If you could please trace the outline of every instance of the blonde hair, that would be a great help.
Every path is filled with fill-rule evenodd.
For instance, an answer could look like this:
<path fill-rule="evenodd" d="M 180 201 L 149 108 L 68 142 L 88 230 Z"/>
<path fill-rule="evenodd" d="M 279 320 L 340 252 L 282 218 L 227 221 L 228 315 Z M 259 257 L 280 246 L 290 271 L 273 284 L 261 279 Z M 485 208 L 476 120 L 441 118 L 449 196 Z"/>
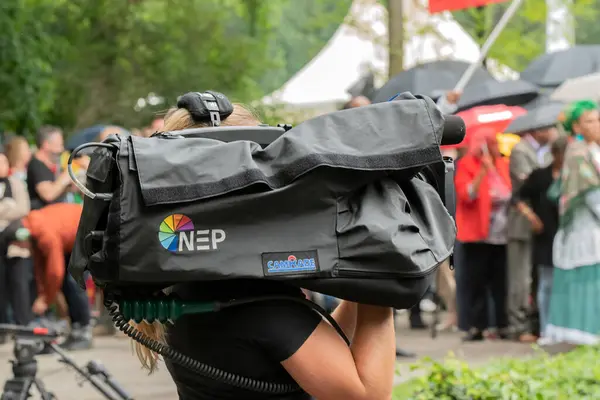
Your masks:
<path fill-rule="evenodd" d="M 201 128 L 210 126 L 209 122 L 197 122 L 193 120 L 189 112 L 185 109 L 172 108 L 166 113 L 164 123 L 163 131 L 174 131 L 195 128 Z M 221 122 L 221 126 L 255 126 L 261 123 L 253 113 L 243 106 L 239 104 L 234 104 L 234 109 L 233 113 Z M 156 370 L 159 356 L 146 347 L 134 341 L 135 351 L 144 369 L 146 369 L 151 373 Z M 130 322 L 133 325 L 141 332 L 153 339 L 160 342 L 165 342 L 165 330 L 163 325 L 156 322 L 152 324 L 144 322 L 136 325 Z"/>
<path fill-rule="evenodd" d="M 195 122 L 188 111 L 182 108 L 172 108 L 165 114 L 163 131 L 174 131 L 195 128 L 209 127 L 211 125 L 207 122 Z M 256 116 L 244 106 L 235 103 L 233 113 L 221 122 L 221 126 L 255 126 L 260 124 L 260 122 Z"/>
<path fill-rule="evenodd" d="M 19 164 L 21 155 L 21 150 L 24 145 L 29 148 L 29 144 L 26 139 L 20 136 L 13 136 L 7 143 L 5 147 L 5 153 L 7 157 L 10 167 L 13 168 Z"/>

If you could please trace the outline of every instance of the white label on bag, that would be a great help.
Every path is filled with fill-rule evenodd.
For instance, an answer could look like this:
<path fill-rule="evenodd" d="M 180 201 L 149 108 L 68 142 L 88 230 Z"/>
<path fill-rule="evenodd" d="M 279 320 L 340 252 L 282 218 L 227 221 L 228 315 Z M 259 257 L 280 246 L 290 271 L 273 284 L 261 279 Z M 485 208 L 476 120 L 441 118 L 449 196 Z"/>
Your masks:
<path fill-rule="evenodd" d="M 199 229 L 188 216 L 181 214 L 173 214 L 166 217 L 160 224 L 158 235 L 159 242 L 163 248 L 173 253 L 207 251 L 218 250 L 219 244 L 225 241 L 227 236 L 223 229 Z"/>
<path fill-rule="evenodd" d="M 224 230 L 220 229 L 206 229 L 208 230 L 184 231 L 179 232 L 179 245 L 178 252 L 189 251 L 203 251 L 218 250 L 218 244 L 223 242 L 226 238 L 226 234 Z"/>

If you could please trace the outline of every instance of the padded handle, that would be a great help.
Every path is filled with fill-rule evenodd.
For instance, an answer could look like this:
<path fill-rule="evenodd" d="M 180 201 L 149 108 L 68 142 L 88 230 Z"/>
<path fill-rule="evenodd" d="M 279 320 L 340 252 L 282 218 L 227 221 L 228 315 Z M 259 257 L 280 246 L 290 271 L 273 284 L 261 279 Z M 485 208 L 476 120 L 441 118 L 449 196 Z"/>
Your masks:
<path fill-rule="evenodd" d="M 171 132 L 161 132 L 155 136 L 160 136 L 174 138 L 204 138 L 218 140 L 223 142 L 246 141 L 251 141 L 259 144 L 263 146 L 267 146 L 281 136 L 286 130 L 280 127 L 262 126 L 236 127 L 229 127 L 222 126 L 218 127 L 198 128 Z"/>

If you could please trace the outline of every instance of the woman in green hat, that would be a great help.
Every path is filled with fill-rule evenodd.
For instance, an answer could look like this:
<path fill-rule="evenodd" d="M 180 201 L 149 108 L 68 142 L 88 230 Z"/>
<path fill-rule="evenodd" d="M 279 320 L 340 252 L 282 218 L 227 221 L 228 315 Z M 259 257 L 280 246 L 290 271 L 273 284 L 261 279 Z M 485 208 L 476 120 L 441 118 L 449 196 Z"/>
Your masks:
<path fill-rule="evenodd" d="M 549 318 L 546 335 L 550 342 L 566 342 L 576 344 L 592 344 L 600 342 L 600 175 L 600 114 L 597 103 L 590 101 L 580 101 L 572 104 L 566 112 L 564 126 L 576 139 L 570 143 L 566 152 L 564 164 L 560 179 L 550 190 L 548 194 L 558 199 L 560 216 L 559 229 L 555 237 L 553 249 L 553 258 L 555 266 Z"/>

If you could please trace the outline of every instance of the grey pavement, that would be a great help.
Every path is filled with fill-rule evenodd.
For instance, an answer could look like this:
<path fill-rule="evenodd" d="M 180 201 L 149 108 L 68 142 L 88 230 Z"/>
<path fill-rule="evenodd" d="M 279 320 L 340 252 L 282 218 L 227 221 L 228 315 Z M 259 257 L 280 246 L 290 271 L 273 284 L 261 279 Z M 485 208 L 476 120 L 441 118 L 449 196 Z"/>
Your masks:
<path fill-rule="evenodd" d="M 403 349 L 411 351 L 417 355 L 416 359 L 402 358 L 398 359 L 399 365 L 395 384 L 402 383 L 426 372 L 422 370 L 410 371 L 410 366 L 423 357 L 429 357 L 437 361 L 442 360 L 451 353 L 458 358 L 467 362 L 472 366 L 476 366 L 484 364 L 491 360 L 506 357 L 515 358 L 526 357 L 534 353 L 531 345 L 511 341 L 497 340 L 488 340 L 481 342 L 462 343 L 461 339 L 462 333 L 440 332 L 436 339 L 432 339 L 430 330 L 412 330 L 408 328 L 408 316 L 400 316 L 397 320 L 397 346 Z M 428 315 L 423 320 L 429 321 Z"/>
<path fill-rule="evenodd" d="M 91 360 L 100 361 L 134 399 L 151 400 L 177 399 L 175 388 L 164 365 L 151 376 L 141 369 L 128 339 L 119 334 L 114 337 L 100 337 L 95 339 L 95 349 L 87 351 L 69 353 L 79 365 L 84 365 Z M 450 352 L 474 365 L 478 365 L 498 357 L 522 357 L 532 353 L 531 346 L 512 342 L 500 341 L 489 341 L 478 343 L 462 344 L 458 333 L 442 333 L 435 339 L 431 339 L 429 331 L 413 331 L 408 329 L 407 314 L 397 317 L 398 333 L 398 346 L 416 353 L 418 357 L 430 357 L 437 360 L 442 359 Z M 51 391 L 61 400 L 95 400 L 103 398 L 87 383 L 79 386 L 76 372 L 57 362 L 54 355 L 39 356 L 39 376 L 47 387 Z M 12 345 L 2 345 L 0 349 L 0 386 L 10 375 L 10 366 L 8 362 L 12 357 Z M 422 372 L 409 370 L 409 366 L 417 359 L 399 359 L 399 370 L 398 383 L 416 376 Z"/>

